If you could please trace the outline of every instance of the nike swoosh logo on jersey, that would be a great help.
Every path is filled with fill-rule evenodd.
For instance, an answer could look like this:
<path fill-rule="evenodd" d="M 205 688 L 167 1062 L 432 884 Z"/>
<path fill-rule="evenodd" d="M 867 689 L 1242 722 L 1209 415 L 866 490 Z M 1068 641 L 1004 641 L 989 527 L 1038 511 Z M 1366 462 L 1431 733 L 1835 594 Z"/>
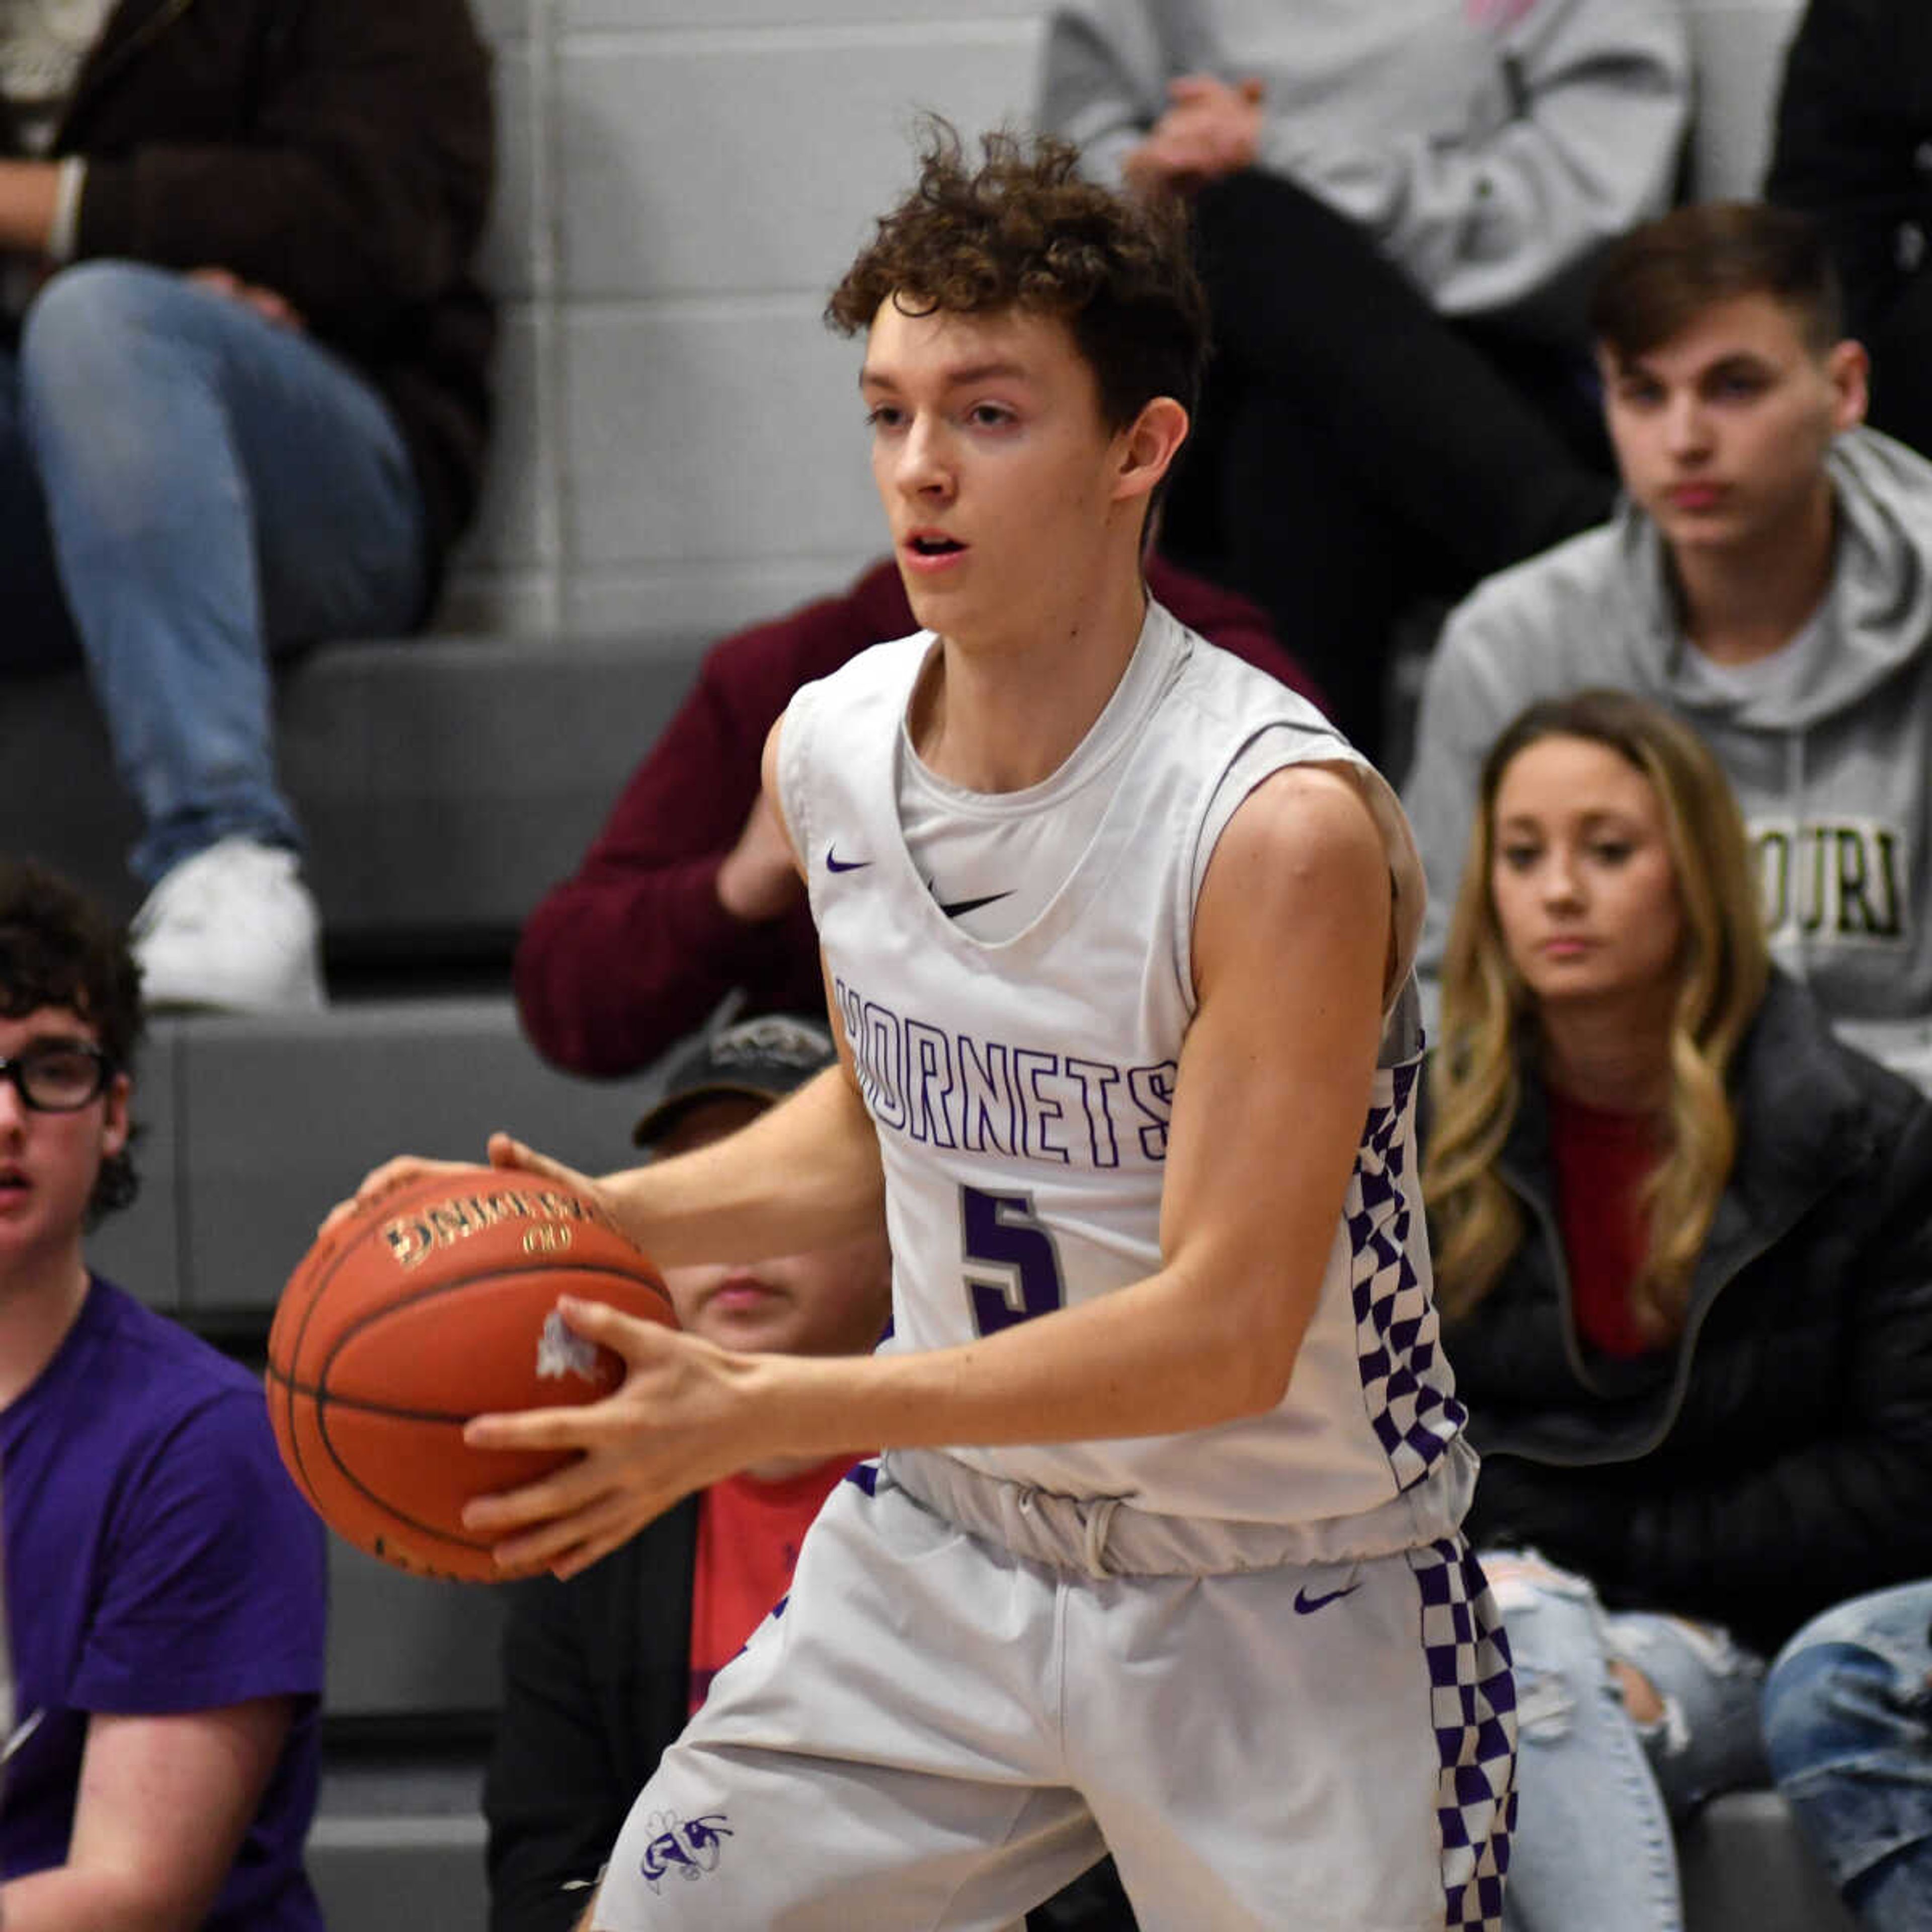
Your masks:
<path fill-rule="evenodd" d="M 957 918 L 1012 896 L 1012 888 L 1005 891 L 951 903 L 940 902 L 940 909 L 948 918 Z"/>
<path fill-rule="evenodd" d="M 836 855 L 836 845 L 828 847 L 825 862 L 829 872 L 837 874 L 864 868 L 874 862 L 842 860 Z"/>
<path fill-rule="evenodd" d="M 1298 1590 L 1294 1600 L 1294 1607 L 1298 1613 L 1306 1615 L 1316 1611 L 1334 1602 L 1352 1594 L 1361 1586 L 1359 1580 L 1342 1588 L 1326 1594 L 1310 1597 L 1304 1587 Z"/>

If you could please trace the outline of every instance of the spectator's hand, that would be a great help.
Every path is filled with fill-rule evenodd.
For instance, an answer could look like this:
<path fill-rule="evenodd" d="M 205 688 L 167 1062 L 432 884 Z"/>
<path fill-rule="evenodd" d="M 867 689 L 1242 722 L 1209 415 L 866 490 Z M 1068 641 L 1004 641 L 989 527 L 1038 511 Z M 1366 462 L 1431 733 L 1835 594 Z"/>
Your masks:
<path fill-rule="evenodd" d="M 721 864 L 716 878 L 717 897 L 727 913 L 747 924 L 762 923 L 784 914 L 806 890 L 789 841 L 774 809 L 762 790 L 754 802 L 736 842 Z"/>
<path fill-rule="evenodd" d="M 1209 75 L 1178 76 L 1168 85 L 1169 106 L 1143 142 L 1128 155 L 1123 168 L 1129 188 L 1142 196 L 1162 191 L 1192 195 L 1209 182 L 1252 165 L 1258 154 L 1264 88 L 1259 80 L 1250 78 L 1232 85 Z"/>
<path fill-rule="evenodd" d="M 244 280 L 227 270 L 217 267 L 207 267 L 189 272 L 188 280 L 247 306 L 274 326 L 296 332 L 306 332 L 306 322 L 300 312 L 284 297 L 273 290 Z"/>
<path fill-rule="evenodd" d="M 746 1432 L 747 1409 L 738 1392 L 760 1358 L 734 1354 L 700 1338 L 627 1316 L 604 1304 L 565 1299 L 558 1304 L 572 1331 L 624 1357 L 626 1379 L 611 1396 L 581 1406 L 478 1417 L 464 1427 L 465 1442 L 482 1450 L 578 1450 L 580 1459 L 536 1484 L 472 1502 L 463 1512 L 465 1528 L 497 1539 L 495 1555 L 506 1568 L 545 1564 L 560 1579 L 574 1574 L 617 1546 L 685 1496 L 787 1445 L 752 1440 Z"/>

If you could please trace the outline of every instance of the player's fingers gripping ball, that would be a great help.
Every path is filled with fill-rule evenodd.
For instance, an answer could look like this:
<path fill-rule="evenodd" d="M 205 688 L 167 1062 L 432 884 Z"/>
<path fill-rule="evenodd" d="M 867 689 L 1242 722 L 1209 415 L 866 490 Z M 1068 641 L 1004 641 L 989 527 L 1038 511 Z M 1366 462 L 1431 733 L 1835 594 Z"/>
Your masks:
<path fill-rule="evenodd" d="M 496 1564 L 488 1538 L 463 1528 L 463 1506 L 474 1498 L 537 1480 L 574 1460 L 574 1452 L 474 1448 L 464 1442 L 464 1425 L 476 1414 L 583 1403 L 610 1394 L 624 1378 L 623 1359 L 568 1328 L 555 1306 L 560 1294 L 610 1304 L 638 1319 L 675 1324 L 670 1296 L 649 1259 L 610 1226 L 589 1197 L 546 1176 L 479 1166 L 433 1173 L 359 1205 L 320 1235 L 285 1287 L 269 1336 L 266 1388 L 272 1421 L 283 1457 L 306 1498 L 335 1532 L 369 1553 L 419 1574 L 492 1582 L 520 1573 Z"/>

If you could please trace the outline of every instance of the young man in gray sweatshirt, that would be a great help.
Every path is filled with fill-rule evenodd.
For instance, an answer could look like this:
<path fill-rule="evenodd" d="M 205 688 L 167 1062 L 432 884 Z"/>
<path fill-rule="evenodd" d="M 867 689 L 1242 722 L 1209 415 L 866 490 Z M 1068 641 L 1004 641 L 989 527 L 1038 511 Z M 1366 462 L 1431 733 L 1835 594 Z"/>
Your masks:
<path fill-rule="evenodd" d="M 1687 207 L 1632 232 L 1606 261 L 1593 304 L 1593 328 L 1624 496 L 1612 520 L 1485 581 L 1452 615 L 1430 669 L 1405 800 L 1422 848 L 1431 896 L 1421 958 L 1431 973 L 1439 962 L 1467 848 L 1480 760 L 1504 724 L 1531 700 L 1590 685 L 1631 688 L 1671 706 L 1702 732 L 1728 770 L 1756 848 L 1774 957 L 1862 1046 L 1932 1086 L 1932 463 L 1865 427 L 1866 354 L 1843 334 L 1839 291 L 1819 232 L 1805 216 L 1754 204 Z"/>

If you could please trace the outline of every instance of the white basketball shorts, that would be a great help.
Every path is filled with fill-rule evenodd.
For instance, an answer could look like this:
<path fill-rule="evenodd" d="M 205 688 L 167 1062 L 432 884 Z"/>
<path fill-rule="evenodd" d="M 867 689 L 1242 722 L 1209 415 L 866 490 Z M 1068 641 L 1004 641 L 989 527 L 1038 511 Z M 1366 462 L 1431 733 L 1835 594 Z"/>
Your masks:
<path fill-rule="evenodd" d="M 1391 1932 L 1498 1931 L 1514 1796 L 1515 1724 L 1507 1642 L 1474 1556 L 1456 1536 L 1364 1560 L 1192 1574 L 1090 1575 L 1091 1548 L 1043 1562 L 967 1532 L 868 1464 L 834 1493 L 804 1543 L 791 1593 L 729 1667 L 634 1805 L 613 1854 L 592 1921 L 598 1932 L 1000 1932 L 1110 1850 L 1145 1932 Z"/>

